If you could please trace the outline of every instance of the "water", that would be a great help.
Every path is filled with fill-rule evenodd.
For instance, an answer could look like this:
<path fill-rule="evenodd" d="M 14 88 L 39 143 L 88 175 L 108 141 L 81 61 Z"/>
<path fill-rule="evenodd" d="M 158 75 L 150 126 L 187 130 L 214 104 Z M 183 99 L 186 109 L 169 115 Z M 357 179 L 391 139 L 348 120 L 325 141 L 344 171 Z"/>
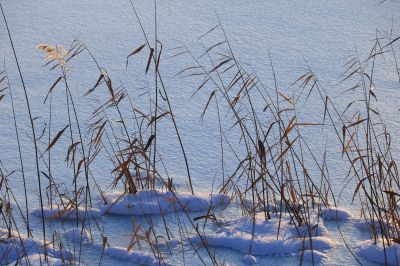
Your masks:
<path fill-rule="evenodd" d="M 378 1 L 250 1 L 173 1 L 158 1 L 157 21 L 158 25 L 158 38 L 163 44 L 163 57 L 161 68 L 189 159 L 195 190 L 200 191 L 210 191 L 214 177 L 221 181 L 218 121 L 212 107 L 201 123 L 200 117 L 211 90 L 200 92 L 195 98 L 190 97 L 202 80 L 196 79 L 182 79 L 174 77 L 177 72 L 194 64 L 187 55 L 168 59 L 174 52 L 171 48 L 186 45 L 196 54 L 200 54 L 202 41 L 209 45 L 215 39 L 197 40 L 200 36 L 221 21 L 235 53 L 240 62 L 256 72 L 266 87 L 272 88 L 269 52 L 278 78 L 278 85 L 283 91 L 295 80 L 306 71 L 307 65 L 311 67 L 331 97 L 340 103 L 340 94 L 344 88 L 338 82 L 348 56 L 354 53 L 355 48 L 362 57 L 369 52 L 377 29 L 389 30 L 392 24 L 396 36 L 400 22 L 400 2 L 388 1 L 378 6 Z M 145 53 L 131 58 L 129 67 L 125 69 L 126 56 L 134 49 L 145 42 L 139 26 L 128 1 L 58 1 L 44 0 L 27 2 L 18 0 L 3 2 L 32 105 L 34 115 L 44 118 L 36 121 L 39 129 L 48 118 L 48 105 L 42 105 L 45 94 L 59 74 L 43 66 L 43 54 L 36 50 L 38 43 L 62 44 L 67 47 L 75 39 L 80 39 L 89 47 L 101 66 L 106 69 L 116 85 L 124 85 L 137 103 L 144 107 L 144 102 L 135 96 L 142 94 L 144 86 L 154 84 L 152 75 L 143 75 L 147 57 Z M 0 25 L 0 54 L 4 59 L 15 95 L 27 173 L 30 202 L 31 206 L 37 206 L 37 188 L 35 176 L 29 126 L 21 87 L 2 19 Z M 88 54 L 83 54 L 70 64 L 70 85 L 75 97 L 81 119 L 85 120 L 93 109 L 95 100 L 81 97 L 96 81 L 98 77 L 94 64 L 88 62 Z M 381 62 L 381 73 L 377 89 L 380 101 L 379 108 L 393 133 L 399 129 L 398 95 L 399 84 L 389 63 Z M 158 145 L 169 173 L 185 187 L 185 169 L 182 158 L 174 131 L 169 122 L 159 126 L 164 134 L 159 136 Z M 6 168 L 11 171 L 19 166 L 9 99 L 0 103 L 0 158 Z M 111 235 L 118 235 L 118 244 L 127 246 L 130 238 L 131 217 L 107 217 L 102 220 L 102 226 Z M 154 43 L 154 11 L 152 1 L 135 1 L 135 5 L 151 43 Z M 54 105 L 52 126 L 55 133 L 66 125 L 65 102 L 62 91 L 56 91 L 53 101 Z M 53 154 L 56 180 L 70 185 L 72 172 L 62 163 L 67 153 L 63 149 L 55 147 Z M 92 171 L 97 181 L 104 190 L 111 182 L 112 165 L 107 163 L 107 158 L 104 154 L 94 165 Z M 341 190 L 346 173 L 340 154 L 330 156 L 331 177 L 336 193 Z M 328 253 L 332 265 L 356 263 L 342 244 Z M 260 264 L 292 264 L 296 262 L 295 255 L 283 258 L 269 257 L 259 258 Z M 312 133 L 309 137 L 316 152 L 321 150 L 330 134 Z M 240 264 L 241 254 L 224 249 L 216 249 L 229 264 Z M 368 237 L 353 230 L 346 230 L 346 238 L 354 241 Z M 98 263 L 96 252 L 89 248 L 84 263 Z M 15 186 L 22 188 L 20 176 L 14 174 L 10 181 Z M 318 120 L 318 109 L 304 119 Z M 351 197 L 351 189 L 341 197 L 346 204 Z M 36 231 L 40 228 L 40 219 L 32 218 Z M 227 161 L 227 169 L 235 168 L 237 161 Z M 19 188 L 16 196 L 22 203 L 23 193 Z M 97 98 L 106 97 L 107 91 L 97 92 Z M 106 258 L 104 262 L 119 264 L 124 263 Z M 161 219 L 153 217 L 157 224 L 162 228 Z M 398 142 L 394 141 L 394 150 L 399 151 Z M 328 149 L 337 153 L 336 145 Z M 175 223 L 173 217 L 169 217 L 173 228 Z M 329 226 L 335 235 L 335 224 Z M 344 205 L 352 210 L 358 208 Z M 214 35 L 217 41 L 222 36 Z"/>

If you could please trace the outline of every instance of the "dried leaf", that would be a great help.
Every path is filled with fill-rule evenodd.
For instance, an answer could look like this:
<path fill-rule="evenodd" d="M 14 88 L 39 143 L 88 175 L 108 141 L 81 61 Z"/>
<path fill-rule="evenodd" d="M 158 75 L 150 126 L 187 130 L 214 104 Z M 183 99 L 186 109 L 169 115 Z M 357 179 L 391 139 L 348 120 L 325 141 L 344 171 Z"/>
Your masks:
<path fill-rule="evenodd" d="M 151 59 L 152 59 L 154 53 L 154 49 L 152 48 L 150 48 L 150 52 L 146 68 L 145 74 L 147 74 L 148 71 L 151 63 Z"/>
<path fill-rule="evenodd" d="M 67 126 L 65 126 L 62 130 L 58 132 L 55 138 L 53 139 L 48 147 L 45 151 L 46 152 L 53 147 L 62 135 L 64 132 L 69 126 L 68 124 Z"/>
<path fill-rule="evenodd" d="M 146 45 L 147 44 L 144 44 L 142 45 L 137 48 L 131 53 L 127 56 L 126 61 L 126 69 L 128 65 L 129 56 L 130 57 L 140 52 Z"/>
<path fill-rule="evenodd" d="M 45 98 L 44 103 L 45 103 L 49 95 L 58 83 L 62 78 L 63 77 L 59 77 L 53 84 L 50 88 Z"/>

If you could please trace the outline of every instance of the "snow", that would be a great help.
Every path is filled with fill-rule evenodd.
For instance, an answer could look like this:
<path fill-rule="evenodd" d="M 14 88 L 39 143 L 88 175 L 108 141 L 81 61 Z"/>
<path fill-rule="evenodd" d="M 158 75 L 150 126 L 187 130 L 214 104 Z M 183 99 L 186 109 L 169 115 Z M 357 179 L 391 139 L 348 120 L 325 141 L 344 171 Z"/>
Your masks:
<path fill-rule="evenodd" d="M 201 237 L 197 235 L 189 238 L 188 241 L 199 244 L 203 242 L 211 246 L 224 247 L 244 253 L 250 252 L 253 255 L 259 255 L 288 254 L 298 252 L 304 249 L 310 249 L 322 251 L 330 249 L 334 246 L 334 242 L 329 238 L 321 235 L 327 234 L 327 230 L 321 221 L 318 221 L 318 217 L 313 217 L 309 231 L 307 226 L 295 226 L 288 215 L 283 215 L 279 223 L 279 215 L 273 215 L 271 220 L 267 220 L 263 219 L 263 214 L 259 213 L 256 217 L 254 224 L 251 218 L 247 217 L 243 217 L 227 221 L 221 220 L 220 223 L 222 227 L 214 233 L 209 233 Z M 254 238 L 252 235 L 254 226 Z M 312 232 L 310 237 L 308 232 Z"/>
<path fill-rule="evenodd" d="M 303 237 L 309 235 L 309 227 L 305 223 L 295 226 L 294 222 L 288 214 L 272 214 L 270 220 L 266 220 L 263 213 L 257 213 L 255 218 L 254 231 L 256 235 L 272 235 L 276 237 L 276 234 L 279 226 L 279 235 L 286 238 Z M 237 232 L 252 233 L 253 229 L 253 219 L 250 217 L 241 217 L 237 219 L 220 219 L 219 222 L 222 226 L 221 230 L 231 234 Z M 312 236 L 317 236 L 326 234 L 327 230 L 322 220 L 318 219 L 317 215 L 311 214 L 310 221 Z"/>
<path fill-rule="evenodd" d="M 378 240 L 376 245 L 372 240 L 367 240 L 359 243 L 356 252 L 357 255 L 371 262 L 382 264 L 393 265 L 400 265 L 400 244 L 393 244 L 390 246 L 385 245 L 385 249 L 381 240 Z"/>
<path fill-rule="evenodd" d="M 254 256 L 250 255 L 247 255 L 243 256 L 243 260 L 242 258 L 243 263 L 253 265 L 253 264 L 257 264 L 257 260 Z"/>
<path fill-rule="evenodd" d="M 376 220 L 372 221 L 368 218 L 363 218 L 361 219 L 356 219 L 354 222 L 354 226 L 360 230 L 366 232 L 375 231 L 380 233 L 381 231 L 381 226 L 385 228 L 385 230 L 389 230 L 393 229 L 393 226 L 387 222 L 381 221 L 381 223 L 378 223 L 380 222 Z"/>
<path fill-rule="evenodd" d="M 302 258 L 304 263 L 305 262 L 317 264 L 319 264 L 324 261 L 323 260 L 327 259 L 327 256 L 321 252 L 316 250 L 305 250 Z"/>
<path fill-rule="evenodd" d="M 154 190 L 140 190 L 136 194 L 106 193 L 104 195 L 108 204 L 101 207 L 104 212 L 106 213 L 122 215 L 148 215 L 172 212 L 184 209 L 185 211 L 192 212 L 207 210 L 208 208 L 217 206 L 229 202 L 228 197 L 220 194 L 214 195 L 210 195 L 206 193 L 196 193 L 196 195 L 192 195 L 191 193 L 183 192 L 175 192 L 173 193 L 168 191 Z"/>
<path fill-rule="evenodd" d="M 332 207 L 328 208 L 321 208 L 321 215 L 324 220 L 333 220 L 344 221 L 351 220 L 353 217 L 353 215 L 348 211 L 342 208 L 335 207 Z"/>
<path fill-rule="evenodd" d="M 171 249 L 178 247 L 176 246 L 181 245 L 182 241 L 181 241 L 177 239 L 171 239 L 169 240 L 168 240 L 164 242 L 159 242 L 158 245 L 160 247 L 164 247 L 173 248 Z"/>
<path fill-rule="evenodd" d="M 18 234 L 15 230 L 11 232 L 11 237 L 9 237 L 7 230 L 1 229 L 0 232 L 0 265 L 19 262 L 23 264 L 29 260 L 28 264 L 35 265 L 40 264 L 40 259 L 44 260 L 44 251 L 43 249 L 44 243 L 40 240 L 33 238 L 25 238 L 22 234 Z M 47 248 L 48 255 L 49 265 L 62 265 L 62 259 L 66 260 L 70 260 L 72 256 L 71 252 L 64 250 L 58 250 L 53 248 L 52 245 L 48 245 Z"/>
<path fill-rule="evenodd" d="M 303 248 L 307 250 L 317 250 L 321 251 L 328 250 L 334 247 L 335 243 L 331 238 L 322 236 L 315 236 L 317 237 L 305 238 L 303 243 L 303 239 L 300 241 L 296 242 L 296 247 L 298 250 L 302 250 Z"/>
<path fill-rule="evenodd" d="M 40 254 L 34 254 L 30 255 L 20 261 L 20 265 L 40 265 L 59 266 L 66 265 L 61 259 L 49 256 L 46 262 L 44 255 Z M 81 265 L 76 263 L 73 265 Z"/>
<path fill-rule="evenodd" d="M 45 218 L 50 220 L 57 219 L 76 219 L 76 218 L 78 214 L 78 219 L 82 220 L 86 218 L 100 218 L 103 214 L 99 209 L 95 208 L 89 208 L 81 207 L 69 209 L 63 209 L 65 208 L 61 205 L 56 205 L 51 208 L 49 207 L 44 207 L 43 210 L 44 216 Z M 30 213 L 33 215 L 37 217 L 42 217 L 42 212 L 40 208 L 36 208 Z"/>
<path fill-rule="evenodd" d="M 125 248 L 119 247 L 106 247 L 104 250 L 104 254 L 111 257 L 121 260 L 130 262 L 131 263 L 136 265 L 137 264 L 142 265 L 153 266 L 166 265 L 164 266 L 172 265 L 167 262 L 168 261 L 158 259 L 150 253 L 146 252 L 129 251 Z"/>
<path fill-rule="evenodd" d="M 334 220 L 342 221 L 346 221 L 354 219 L 352 213 L 347 210 L 343 208 L 335 207 L 322 207 L 322 203 L 315 203 L 316 207 L 320 208 L 320 215 L 324 220 L 329 221 L 336 221 Z M 260 206 L 256 209 L 261 212 L 265 209 L 271 212 L 276 213 L 280 211 L 288 211 L 291 209 L 301 209 L 303 205 L 299 204 L 295 204 L 291 203 L 289 210 L 286 205 L 282 203 L 282 204 L 278 201 L 277 200 L 275 204 L 268 203 L 265 208 L 263 207 L 265 206 Z M 317 212 L 316 208 L 313 212 Z"/>
<path fill-rule="evenodd" d="M 358 219 L 354 221 L 354 226 L 360 230 L 364 231 L 368 231 L 369 230 L 373 228 L 371 227 L 375 227 L 375 229 L 379 230 L 379 224 L 376 222 L 372 222 L 366 219 Z"/>
<path fill-rule="evenodd" d="M 181 241 L 176 239 L 172 239 L 167 241 L 167 245 L 171 248 L 174 248 L 181 244 Z"/>
<path fill-rule="evenodd" d="M 25 238 L 22 235 L 20 238 L 16 237 L 17 232 L 13 231 L 12 235 L 9 239 L 7 230 L 0 229 L 0 265 L 19 262 L 23 265 L 65 265 L 65 262 L 71 262 L 72 254 L 71 252 L 64 250 L 60 251 L 53 248 L 49 244 L 47 250 L 48 254 L 48 262 L 44 264 L 43 242 L 37 239 Z M 152 266 L 165 265 L 170 265 L 167 261 L 161 260 L 148 252 L 138 251 L 129 251 L 125 248 L 112 246 L 104 248 L 104 254 L 108 256 L 135 264 Z M 82 231 L 82 241 L 87 240 L 87 231 L 80 228 L 73 228 L 65 231 L 65 236 L 68 240 L 75 241 L 75 240 L 80 241 L 81 233 Z M 103 251 L 102 245 L 95 244 L 94 247 Z M 73 265 L 77 265 L 75 261 Z"/>
<path fill-rule="evenodd" d="M 266 211 L 270 212 L 275 213 L 279 212 L 281 203 L 278 201 L 274 202 L 276 203 L 265 203 L 265 207 L 264 204 L 260 204 L 256 206 L 256 211 L 258 212 L 262 212 Z M 253 204 L 253 202 L 251 200 L 245 199 L 240 200 L 248 206 L 252 206 Z M 283 206 L 284 208 L 284 204 L 282 204 Z"/>
<path fill-rule="evenodd" d="M 82 228 L 73 228 L 66 230 L 65 235 L 66 239 L 73 242 L 83 242 L 87 240 L 89 234 L 88 233 L 84 228 L 82 231 Z"/>

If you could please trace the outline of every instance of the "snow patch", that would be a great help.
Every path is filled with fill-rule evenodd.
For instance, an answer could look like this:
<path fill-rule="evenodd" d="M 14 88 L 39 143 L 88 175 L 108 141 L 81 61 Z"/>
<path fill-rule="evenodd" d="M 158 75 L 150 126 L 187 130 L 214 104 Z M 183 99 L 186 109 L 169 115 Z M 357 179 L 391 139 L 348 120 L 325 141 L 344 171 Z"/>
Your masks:
<path fill-rule="evenodd" d="M 99 209 L 95 208 L 89 208 L 81 207 L 69 209 L 65 209 L 62 205 L 57 205 L 52 208 L 48 207 L 44 207 L 43 210 L 44 218 L 52 220 L 55 219 L 75 219 L 78 215 L 78 219 L 82 220 L 88 218 L 99 218 L 104 214 Z M 41 218 L 42 216 L 42 211 L 40 208 L 36 208 L 38 209 L 34 209 L 31 213 L 35 216 Z"/>
<path fill-rule="evenodd" d="M 40 258 L 43 262 L 44 258 L 44 243 L 40 240 L 32 238 L 25 238 L 22 234 L 12 231 L 10 236 L 8 231 L 0 228 L 0 265 L 21 263 L 21 264 L 40 265 Z M 57 250 L 48 245 L 47 250 L 49 262 L 50 265 L 56 264 L 57 265 L 62 265 L 62 259 L 67 260 L 71 260 L 72 256 L 71 252 L 64 250 Z"/>
<path fill-rule="evenodd" d="M 135 265 L 140 264 L 138 265 L 156 266 L 163 265 L 167 266 L 172 265 L 167 262 L 158 260 L 156 257 L 151 254 L 147 252 L 143 252 L 129 251 L 125 248 L 119 247 L 106 247 L 104 250 L 104 254 L 111 257 L 121 260 L 128 261 L 133 264 Z"/>
<path fill-rule="evenodd" d="M 172 249 L 175 248 L 179 245 L 181 245 L 182 242 L 180 240 L 176 239 L 172 239 L 168 240 L 164 242 L 160 242 L 159 241 L 158 246 L 162 248 L 164 247 L 167 247 Z"/>
<path fill-rule="evenodd" d="M 393 265 L 400 265 L 400 244 L 393 244 L 390 246 L 385 245 L 385 249 L 382 244 L 382 241 L 378 241 L 376 245 L 372 240 L 366 240 L 359 243 L 359 244 L 356 250 L 356 254 L 361 257 L 371 262 L 382 264 Z M 385 257 L 385 251 L 386 253 L 386 260 Z"/>
<path fill-rule="evenodd" d="M 214 195 L 211 196 L 205 193 L 194 195 L 184 192 L 174 192 L 155 190 L 141 190 L 135 194 L 107 193 L 104 195 L 108 204 L 101 207 L 104 212 L 113 214 L 124 215 L 148 215 L 166 213 L 184 209 L 189 212 L 193 212 L 205 210 L 212 206 L 220 205 L 228 202 L 228 197 L 220 194 Z"/>
<path fill-rule="evenodd" d="M 354 217 L 353 216 L 349 211 L 341 208 L 332 207 L 328 208 L 322 208 L 321 211 L 321 215 L 324 220 L 328 220 L 328 221 L 332 220 L 345 221 L 350 220 Z"/>
<path fill-rule="evenodd" d="M 333 240 L 327 237 L 323 236 L 313 236 L 315 237 L 299 239 L 298 238 L 298 242 L 296 244 L 296 248 L 299 250 L 307 249 L 308 250 L 317 250 L 321 251 L 326 250 L 333 248 L 334 244 Z"/>
<path fill-rule="evenodd" d="M 47 262 L 46 263 L 45 256 L 41 254 L 33 254 L 31 255 L 30 255 L 20 261 L 20 265 L 24 266 L 33 265 L 41 265 L 58 266 L 69 265 L 61 260 L 63 259 L 48 256 L 47 258 Z M 82 265 L 80 264 L 74 263 L 73 265 Z"/>
<path fill-rule="evenodd" d="M 354 221 L 354 226 L 360 230 L 363 231 L 372 231 L 381 232 L 381 226 L 385 228 L 385 230 L 389 230 L 394 229 L 392 225 L 390 223 L 382 221 L 380 224 L 377 220 L 373 221 L 372 221 L 368 218 L 362 218 Z"/>
<path fill-rule="evenodd" d="M 228 248 L 245 253 L 249 252 L 251 247 L 251 255 L 261 255 L 284 254 L 298 252 L 304 249 L 311 249 L 320 251 L 332 248 L 334 244 L 330 238 L 322 236 L 328 232 L 326 228 L 316 215 L 312 216 L 312 222 L 310 226 L 304 225 L 297 227 L 288 215 L 282 215 L 282 217 L 273 214 L 271 220 L 265 220 L 264 215 L 260 212 L 256 217 L 255 221 L 249 217 L 242 217 L 238 219 L 230 220 L 221 220 L 219 223 L 222 227 L 214 233 L 210 233 L 201 237 L 197 235 L 189 238 L 188 241 L 195 243 Z M 253 227 L 254 229 L 254 238 L 253 235 Z M 311 232 L 311 237 L 308 233 Z"/>
<path fill-rule="evenodd" d="M 66 230 L 65 235 L 66 239 L 73 242 L 84 242 L 87 240 L 88 236 L 88 232 L 84 229 L 82 231 L 82 228 L 73 228 Z"/>
<path fill-rule="evenodd" d="M 176 239 L 172 239 L 167 241 L 167 245 L 171 248 L 174 248 L 181 244 L 181 241 Z"/>
<path fill-rule="evenodd" d="M 242 263 L 253 265 L 253 264 L 257 264 L 257 260 L 254 256 L 250 255 L 245 255 L 242 260 L 244 262 Z"/>
<path fill-rule="evenodd" d="M 323 260 L 327 259 L 327 256 L 321 252 L 316 250 L 305 250 L 303 254 L 303 262 L 318 264 L 322 262 Z"/>

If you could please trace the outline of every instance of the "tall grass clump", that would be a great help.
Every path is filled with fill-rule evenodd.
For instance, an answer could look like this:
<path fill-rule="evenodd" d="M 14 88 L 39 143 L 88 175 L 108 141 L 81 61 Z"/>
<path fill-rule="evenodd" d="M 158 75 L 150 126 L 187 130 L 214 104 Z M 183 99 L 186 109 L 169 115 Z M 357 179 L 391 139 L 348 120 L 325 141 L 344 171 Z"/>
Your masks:
<path fill-rule="evenodd" d="M 347 71 L 343 74 L 343 82 L 352 84 L 350 89 L 345 93 L 353 95 L 355 99 L 348 103 L 346 110 L 342 113 L 343 123 L 341 139 L 343 146 L 343 150 L 351 164 L 351 169 L 349 169 L 348 178 L 356 180 L 356 185 L 354 191 L 353 200 L 358 199 L 361 203 L 361 215 L 368 225 L 371 238 L 375 244 L 382 244 L 384 248 L 400 243 L 400 233 L 399 228 L 400 222 L 398 201 L 400 196 L 399 175 L 397 165 L 398 155 L 393 146 L 394 141 L 389 128 L 386 124 L 387 119 L 384 106 L 380 103 L 380 98 L 384 97 L 384 86 L 385 73 L 390 72 L 394 69 L 397 75 L 396 79 L 400 82 L 398 59 L 399 37 L 393 37 L 393 28 L 388 31 L 378 30 L 373 45 L 367 57 L 363 59 L 357 54 L 349 58 Z M 388 262 L 385 250 L 385 261 Z M 385 66 L 382 72 L 381 65 Z"/>
<path fill-rule="evenodd" d="M 315 75 L 311 70 L 301 77 L 296 83 L 301 82 L 301 86 L 308 85 L 309 90 L 314 90 L 320 97 L 320 101 L 324 108 L 324 119 L 329 121 L 341 146 L 341 151 L 343 159 L 348 162 L 348 170 L 343 189 L 353 190 L 352 201 L 360 205 L 360 216 L 367 227 L 374 245 L 382 245 L 386 264 L 393 264 L 393 259 L 389 260 L 389 256 L 394 256 L 398 260 L 396 254 L 387 255 L 387 247 L 399 245 L 399 209 L 398 205 L 399 189 L 399 175 L 397 165 L 398 157 L 393 147 L 393 139 L 387 125 L 388 119 L 384 116 L 392 117 L 393 114 L 385 113 L 385 106 L 380 103 L 379 98 L 384 96 L 386 73 L 396 73 L 396 79 L 400 82 L 397 48 L 400 37 L 394 37 L 393 28 L 389 31 L 377 30 L 376 37 L 367 57 L 363 59 L 357 52 L 347 58 L 346 69 L 341 77 L 341 84 L 348 87 L 342 95 L 346 99 L 339 105 L 332 100 Z M 343 238 L 350 252 L 354 254 Z"/>
<path fill-rule="evenodd" d="M 253 219 L 253 237 L 256 217 L 261 212 L 265 220 L 271 220 L 272 214 L 289 216 L 296 227 L 300 237 L 312 238 L 318 230 L 311 218 L 313 213 L 320 213 L 320 207 L 335 206 L 335 198 L 332 192 L 325 159 L 326 151 L 322 151 L 322 160 L 316 155 L 303 135 L 303 130 L 322 130 L 325 125 L 325 117 L 322 113 L 320 121 L 301 121 L 297 114 L 310 95 L 313 89 L 295 98 L 286 94 L 292 87 L 285 91 L 279 88 L 271 57 L 269 62 L 271 73 L 272 86 L 264 86 L 256 73 L 247 71 L 237 59 L 221 22 L 200 37 L 205 51 L 198 57 L 191 50 L 183 46 L 176 51 L 177 55 L 190 57 L 194 63 L 177 74 L 183 78 L 201 77 L 200 85 L 194 90 L 193 96 L 209 94 L 201 118 L 205 117 L 207 112 L 213 110 L 216 114 L 219 124 L 222 174 L 224 178 L 219 192 L 229 194 L 233 200 L 239 203 L 242 214 Z M 238 165 L 233 169 L 225 169 L 224 163 L 227 159 L 224 154 L 232 154 Z M 313 80 L 305 75 L 300 87 L 304 89 Z M 281 234 L 278 228 L 277 237 Z M 251 246 L 247 253 L 251 254 Z M 306 228 L 305 233 L 301 228 Z"/>
<path fill-rule="evenodd" d="M 186 46 L 175 48 L 172 58 L 189 57 L 191 64 L 177 73 L 179 77 L 197 82 L 192 97 L 204 97 L 204 110 L 199 115 L 202 121 L 215 114 L 219 142 L 216 146 L 220 153 L 220 178 L 212 181 L 213 188 L 218 186 L 218 192 L 210 191 L 228 198 L 226 208 L 216 209 L 212 202 L 207 210 L 192 214 L 178 196 L 180 192 L 174 178 L 169 175 L 158 140 L 165 133 L 163 125 L 169 124 L 177 139 L 175 149 L 181 153 L 187 177 L 189 196 L 196 197 L 187 153 L 167 86 L 162 74 L 163 44 L 158 38 L 157 2 L 154 0 L 154 35 L 146 30 L 131 0 L 132 16 L 140 26 L 143 42 L 126 56 L 126 69 L 134 61 L 140 61 L 144 67 L 144 79 L 153 81 L 138 94 L 134 89 L 115 82 L 85 43 L 77 38 L 68 48 L 57 44 L 38 44 L 37 49 L 44 54 L 44 67 L 56 75 L 43 98 L 43 108 L 49 111 L 42 117 L 35 117 L 6 16 L 0 4 L 14 58 L 23 90 L 35 156 L 28 161 L 23 148 L 14 99 L 15 91 L 11 87 L 5 67 L 0 72 L 0 104 L 8 99 L 11 106 L 19 163 L 12 169 L 0 160 L 0 211 L 2 227 L 0 240 L 8 244 L 7 248 L 19 247 L 15 263 L 30 262 L 26 241 L 40 241 L 44 261 L 50 261 L 53 255 L 60 253 L 62 263 L 79 263 L 84 260 L 85 244 L 101 249 L 99 263 L 103 261 L 103 256 L 117 250 L 124 254 L 147 251 L 161 265 L 168 264 L 168 256 L 174 256 L 173 251 L 167 244 L 178 239 L 183 261 L 196 258 L 203 264 L 223 265 L 224 261 L 206 240 L 211 228 L 222 227 L 221 217 L 235 206 L 238 216 L 252 220 L 251 244 L 245 253 L 251 255 L 256 233 L 256 221 L 262 216 L 263 222 L 278 221 L 276 240 L 283 235 L 281 225 L 287 217 L 304 245 L 299 259 L 301 265 L 305 249 L 305 241 L 309 241 L 313 250 L 312 238 L 317 237 L 323 209 L 338 207 L 339 201 L 332 187 L 329 171 L 328 157 L 332 156 L 326 147 L 310 142 L 309 133 L 323 134 L 332 131 L 340 148 L 342 157 L 349 167 L 345 186 L 352 186 L 353 200 L 359 202 L 361 216 L 368 225 L 370 236 L 374 244 L 380 243 L 385 247 L 400 244 L 400 223 L 398 203 L 400 195 L 399 175 L 391 137 L 379 109 L 378 61 L 388 56 L 393 64 L 400 84 L 400 72 L 397 59 L 399 38 L 394 38 L 392 32 L 378 32 L 373 47 L 365 61 L 356 53 L 349 58 L 341 83 L 345 85 L 351 84 L 345 95 L 351 95 L 343 110 L 328 94 L 310 67 L 286 89 L 281 87 L 271 54 L 265 63 L 270 71 L 263 79 L 238 59 L 221 21 L 198 39 L 203 48 L 199 56 Z M 123 248 L 112 246 L 119 242 L 118 236 L 109 236 L 102 223 L 111 209 L 124 199 L 134 199 L 147 192 L 173 196 L 162 200 L 172 203 L 172 211 L 167 214 L 159 197 L 153 202 L 162 225 L 158 226 L 153 215 L 145 212 L 145 204 L 139 202 L 137 207 L 145 214 L 140 219 L 132 218 L 132 229 L 129 241 Z M 75 60 L 96 71 L 92 85 L 83 92 L 74 88 L 71 74 Z M 26 164 L 35 165 L 39 207 L 31 211 Z M 11 186 L 9 179 L 20 174 L 22 183 L 24 203 L 20 205 L 14 193 L 17 188 Z M 107 184 L 101 184 L 95 170 L 98 164 L 109 170 Z M 64 167 L 69 175 L 68 179 L 59 180 L 59 153 L 65 154 Z M 321 110 L 310 122 L 305 114 L 310 101 Z M 32 212 L 39 216 L 41 223 L 40 236 L 32 232 Z M 67 228 L 78 229 L 80 241 L 72 241 L 66 237 Z M 200 239 L 200 244 L 191 240 L 193 235 Z M 87 104 L 85 111 L 79 109 L 82 102 Z M 55 120 L 55 111 L 61 111 L 62 115 Z M 119 196 L 116 201 L 110 196 L 113 192 Z M 22 227 L 15 217 L 22 218 Z M 0 263 L 10 263 L 0 257 Z M 353 252 L 343 237 L 348 249 Z"/>

